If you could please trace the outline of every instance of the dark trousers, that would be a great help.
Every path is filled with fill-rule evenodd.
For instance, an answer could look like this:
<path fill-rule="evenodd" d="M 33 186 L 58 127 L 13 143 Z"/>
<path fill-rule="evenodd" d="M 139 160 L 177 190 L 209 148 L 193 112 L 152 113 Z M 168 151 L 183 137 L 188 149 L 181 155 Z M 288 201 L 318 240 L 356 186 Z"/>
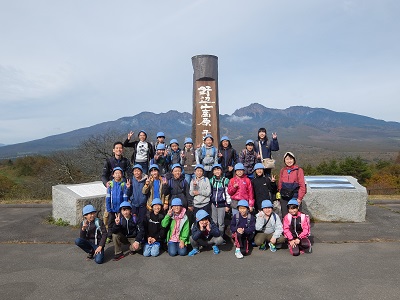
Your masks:
<path fill-rule="evenodd" d="M 85 239 L 79 238 L 77 238 L 74 243 L 84 251 L 89 254 L 94 253 L 98 246 L 93 243 L 92 243 Z M 101 252 L 98 254 L 94 256 L 94 259 L 97 264 L 102 264 L 104 260 L 104 247 Z"/>

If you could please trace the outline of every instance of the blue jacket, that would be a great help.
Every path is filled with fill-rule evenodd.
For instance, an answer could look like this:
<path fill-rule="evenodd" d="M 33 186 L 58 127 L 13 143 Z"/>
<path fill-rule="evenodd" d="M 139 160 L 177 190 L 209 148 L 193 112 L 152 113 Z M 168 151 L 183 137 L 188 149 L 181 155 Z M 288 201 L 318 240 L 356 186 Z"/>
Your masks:
<path fill-rule="evenodd" d="M 120 224 L 116 225 L 113 226 L 112 231 L 114 234 L 121 233 L 126 237 L 129 238 L 134 238 L 139 242 L 143 241 L 144 235 L 144 227 L 143 222 L 139 220 L 136 216 L 131 216 L 130 219 L 126 220 L 121 213 Z"/>
<path fill-rule="evenodd" d="M 192 239 L 196 241 L 200 239 L 209 240 L 214 237 L 219 237 L 220 235 L 219 227 L 210 219 L 210 231 L 206 236 L 205 231 L 200 230 L 198 222 L 194 223 L 192 226 L 191 231 L 192 235 Z"/>
<path fill-rule="evenodd" d="M 139 181 L 135 178 L 133 177 L 131 181 L 131 185 L 129 189 L 128 190 L 127 194 L 131 200 L 132 206 L 137 207 L 141 207 L 146 206 L 148 195 L 142 193 L 143 188 L 147 179 L 147 175 L 142 175 L 142 177 Z"/>
<path fill-rule="evenodd" d="M 107 212 L 115 212 L 113 213 L 119 212 L 120 206 L 120 204 L 124 201 L 128 201 L 126 183 L 122 181 L 121 182 L 117 182 L 113 180 L 109 182 L 109 187 L 107 188 L 106 201 L 106 206 Z"/>
<path fill-rule="evenodd" d="M 210 180 L 211 190 L 210 201 L 217 207 L 225 207 L 229 206 L 230 202 L 230 197 L 228 193 L 227 192 L 227 188 L 229 183 L 229 179 L 224 177 L 223 177 L 218 180 L 214 175 Z"/>

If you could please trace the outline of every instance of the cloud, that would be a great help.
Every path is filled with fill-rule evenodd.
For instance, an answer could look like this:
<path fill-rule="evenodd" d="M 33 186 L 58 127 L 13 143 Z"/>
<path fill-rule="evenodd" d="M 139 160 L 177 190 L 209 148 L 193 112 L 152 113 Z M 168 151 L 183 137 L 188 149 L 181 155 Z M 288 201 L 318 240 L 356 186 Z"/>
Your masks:
<path fill-rule="evenodd" d="M 229 122 L 243 122 L 247 120 L 251 120 L 253 118 L 249 116 L 244 116 L 240 117 L 235 115 L 232 115 L 227 118 L 228 123 Z"/>

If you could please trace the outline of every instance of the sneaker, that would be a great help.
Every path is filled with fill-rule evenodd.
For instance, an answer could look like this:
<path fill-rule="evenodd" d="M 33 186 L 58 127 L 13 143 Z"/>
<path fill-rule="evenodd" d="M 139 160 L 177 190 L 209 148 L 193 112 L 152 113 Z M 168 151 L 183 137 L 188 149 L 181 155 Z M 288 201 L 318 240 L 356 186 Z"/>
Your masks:
<path fill-rule="evenodd" d="M 266 250 L 266 244 L 264 243 L 259 246 L 259 250 L 263 251 Z"/>
<path fill-rule="evenodd" d="M 120 260 L 120 259 L 124 258 L 124 254 L 122 252 L 120 253 L 115 255 L 113 260 L 116 261 Z"/>
<path fill-rule="evenodd" d="M 218 246 L 215 245 L 211 247 L 213 248 L 213 253 L 215 254 L 219 254 L 220 252 L 220 248 L 219 250 Z"/>
<path fill-rule="evenodd" d="M 275 245 L 271 243 L 268 243 L 269 248 L 271 252 L 276 252 L 277 250 Z"/>
<path fill-rule="evenodd" d="M 106 244 L 108 244 L 113 240 L 109 237 L 107 237 L 106 242 Z"/>
<path fill-rule="evenodd" d="M 311 244 L 309 248 L 306 252 L 308 253 L 312 253 L 312 248 Z"/>
<path fill-rule="evenodd" d="M 86 258 L 86 260 L 92 260 L 94 257 L 94 252 L 90 253 L 89 253 Z"/>
<path fill-rule="evenodd" d="M 241 259 L 243 258 L 243 255 L 239 249 L 238 248 L 235 252 L 235 254 L 236 258 Z"/>
<path fill-rule="evenodd" d="M 193 256 L 201 252 L 200 251 L 198 248 L 193 248 L 193 250 L 191 250 L 188 254 L 188 256 Z"/>

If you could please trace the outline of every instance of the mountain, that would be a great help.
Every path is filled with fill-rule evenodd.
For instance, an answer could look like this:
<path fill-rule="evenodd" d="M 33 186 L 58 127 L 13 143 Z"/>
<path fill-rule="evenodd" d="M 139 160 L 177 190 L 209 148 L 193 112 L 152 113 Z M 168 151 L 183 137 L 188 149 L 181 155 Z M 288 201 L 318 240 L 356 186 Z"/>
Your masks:
<path fill-rule="evenodd" d="M 256 139 L 258 128 L 263 127 L 267 128 L 268 136 L 273 132 L 277 132 L 282 154 L 289 149 L 307 153 L 311 157 L 316 153 L 325 153 L 326 157 L 335 153 L 348 153 L 355 152 L 372 154 L 373 158 L 385 157 L 399 151 L 400 147 L 400 123 L 383 121 L 364 116 L 342 112 L 337 112 L 322 108 L 313 108 L 301 106 L 295 106 L 284 109 L 271 109 L 257 103 L 253 103 L 246 107 L 238 109 L 231 115 L 220 115 L 220 135 L 228 135 L 237 151 L 243 148 L 246 139 Z M 89 137 L 112 131 L 119 133 L 122 140 L 131 129 L 136 132 L 142 129 L 146 130 L 150 141 L 155 140 L 155 134 L 159 131 L 165 132 L 168 141 L 172 138 L 177 138 L 180 142 L 187 136 L 191 136 L 192 118 L 190 113 L 172 110 L 165 113 L 156 114 L 149 112 L 143 112 L 136 115 L 102 123 L 61 134 L 51 136 L 33 141 L 0 147 L 0 158 L 11 158 L 19 156 L 34 154 L 44 154 L 55 151 L 73 149 Z"/>

